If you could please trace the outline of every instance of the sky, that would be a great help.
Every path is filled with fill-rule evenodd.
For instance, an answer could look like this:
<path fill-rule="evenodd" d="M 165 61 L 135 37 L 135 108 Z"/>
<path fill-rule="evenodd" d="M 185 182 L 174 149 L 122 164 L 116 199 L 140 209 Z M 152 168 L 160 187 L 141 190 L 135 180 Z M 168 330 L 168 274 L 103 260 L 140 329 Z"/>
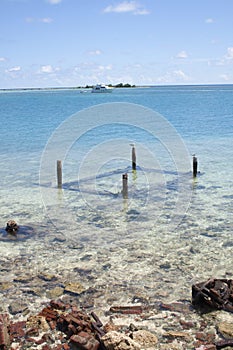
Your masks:
<path fill-rule="evenodd" d="M 213 84 L 233 84 L 233 0 L 71 0 L 0 0 L 0 89 L 17 88 L 76 87 L 101 83 L 115 85 L 121 83 L 140 85 Z"/>

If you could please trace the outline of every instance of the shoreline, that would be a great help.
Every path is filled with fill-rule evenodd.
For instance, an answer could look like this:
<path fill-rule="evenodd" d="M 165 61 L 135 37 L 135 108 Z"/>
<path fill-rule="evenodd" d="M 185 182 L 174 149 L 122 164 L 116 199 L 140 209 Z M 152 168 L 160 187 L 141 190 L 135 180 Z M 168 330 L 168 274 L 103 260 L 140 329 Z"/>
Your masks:
<path fill-rule="evenodd" d="M 228 87 L 232 86 L 233 88 L 233 84 L 170 84 L 166 85 L 142 85 L 122 86 L 123 87 L 111 85 L 115 89 L 126 89 L 147 88 L 165 88 L 190 87 L 212 87 L 221 86 Z M 28 91 L 44 91 L 63 90 L 78 90 L 87 89 L 91 87 L 82 86 L 74 87 L 70 86 L 72 87 L 29 87 L 9 88 L 0 88 L 0 92 L 7 92 Z"/>

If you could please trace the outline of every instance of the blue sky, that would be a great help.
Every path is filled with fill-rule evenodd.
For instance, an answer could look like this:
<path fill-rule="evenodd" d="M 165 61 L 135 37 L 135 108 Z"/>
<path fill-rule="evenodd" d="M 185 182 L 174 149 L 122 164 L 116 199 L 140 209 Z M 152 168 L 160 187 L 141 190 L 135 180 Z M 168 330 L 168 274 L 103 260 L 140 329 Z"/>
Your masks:
<path fill-rule="evenodd" d="M 41 87 L 65 87 L 101 83 L 111 84 L 126 83 L 141 85 L 194 84 L 204 84 L 233 83 L 233 0 L 96 0 L 0 0 L 0 88 Z"/>

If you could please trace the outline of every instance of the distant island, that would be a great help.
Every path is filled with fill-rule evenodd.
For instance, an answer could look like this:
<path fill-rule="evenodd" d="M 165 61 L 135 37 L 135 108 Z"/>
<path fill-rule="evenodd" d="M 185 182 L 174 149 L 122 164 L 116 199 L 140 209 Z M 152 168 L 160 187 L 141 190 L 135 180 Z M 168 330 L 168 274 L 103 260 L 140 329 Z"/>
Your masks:
<path fill-rule="evenodd" d="M 120 88 L 132 88 L 136 87 L 136 85 L 132 85 L 128 83 L 124 84 L 122 83 L 120 83 L 115 85 L 109 84 L 104 84 L 109 87 Z M 77 87 L 80 88 L 86 88 L 84 89 L 92 88 L 95 86 L 93 85 L 86 85 L 85 87 L 83 86 Z"/>
<path fill-rule="evenodd" d="M 96 85 L 86 85 L 86 86 L 68 87 L 32 87 L 14 88 L 0 88 L 0 91 L 28 91 L 49 90 L 61 90 L 80 89 L 91 89 Z M 135 88 L 136 86 L 137 85 L 132 85 L 128 83 L 124 84 L 122 83 L 120 83 L 115 85 L 109 84 L 105 84 L 106 86 L 114 88 Z"/>

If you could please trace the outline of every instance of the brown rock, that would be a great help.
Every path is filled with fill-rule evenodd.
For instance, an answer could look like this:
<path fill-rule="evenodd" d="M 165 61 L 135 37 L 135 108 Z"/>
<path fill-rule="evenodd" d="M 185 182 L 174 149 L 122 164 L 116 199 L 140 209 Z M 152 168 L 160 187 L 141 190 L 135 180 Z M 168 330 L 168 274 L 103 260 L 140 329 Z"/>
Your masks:
<path fill-rule="evenodd" d="M 72 343 L 76 345 L 81 350 L 96 350 L 99 348 L 100 344 L 92 335 L 86 332 L 82 331 L 78 334 L 71 336 L 70 341 Z"/>
<path fill-rule="evenodd" d="M 12 323 L 10 324 L 9 329 L 9 330 L 11 341 L 19 339 L 25 336 L 25 332 L 26 322 L 24 321 L 17 321 L 19 322 Z"/>
<path fill-rule="evenodd" d="M 67 344 L 64 344 L 63 346 L 63 350 L 69 350 L 70 348 L 71 347 Z"/>
<path fill-rule="evenodd" d="M 196 336 L 196 339 L 201 341 L 205 343 L 213 343 L 215 340 L 215 334 L 211 333 L 203 332 L 197 332 L 195 336 Z"/>
<path fill-rule="evenodd" d="M 51 347 L 50 346 L 46 344 L 47 345 L 43 345 L 42 348 L 42 350 L 51 350 Z"/>
<path fill-rule="evenodd" d="M 145 330 L 138 330 L 134 332 L 130 335 L 131 338 L 145 348 L 151 347 L 157 344 L 158 342 L 158 340 L 156 336 L 150 332 Z"/>
<path fill-rule="evenodd" d="M 114 313 L 129 314 L 141 314 L 143 311 L 143 309 L 141 305 L 130 305 L 126 306 L 112 306 L 110 309 L 110 311 Z"/>
<path fill-rule="evenodd" d="M 113 322 L 109 321 L 109 322 L 105 324 L 103 328 L 106 333 L 107 333 L 111 331 L 118 331 L 120 328 L 120 326 L 114 324 Z"/>
<path fill-rule="evenodd" d="M 182 338 L 186 340 L 190 340 L 190 334 L 186 332 L 173 331 L 169 331 L 164 334 L 165 337 L 173 339 Z"/>
<path fill-rule="evenodd" d="M 223 337 L 228 339 L 233 338 L 233 324 L 231 323 L 223 322 L 219 324 L 217 328 L 218 328 L 218 331 Z"/>
<path fill-rule="evenodd" d="M 183 327 L 181 328 L 188 330 L 186 329 L 191 329 L 195 327 L 195 323 L 193 321 L 189 321 L 181 320 L 179 321 L 181 326 Z"/>
<path fill-rule="evenodd" d="M 87 289 L 85 288 L 78 282 L 70 282 L 72 283 L 68 283 L 65 287 L 65 292 L 66 292 L 79 295 L 80 294 L 82 293 Z"/>
<path fill-rule="evenodd" d="M 64 311 L 66 309 L 66 305 L 61 301 L 60 300 L 56 301 L 55 300 L 51 300 L 50 302 L 50 306 L 54 309 L 60 310 Z"/>
<path fill-rule="evenodd" d="M 48 282 L 49 281 L 56 281 L 57 279 L 58 278 L 54 275 L 52 274 L 48 274 L 44 273 L 43 274 L 39 274 L 38 277 L 39 278 L 43 280 Z"/>
<path fill-rule="evenodd" d="M 9 323 L 9 318 L 8 314 L 0 314 L 0 348 L 3 349 L 7 348 L 10 342 L 10 339 L 8 331 Z"/>
<path fill-rule="evenodd" d="M 56 287 L 52 289 L 47 291 L 46 294 L 46 296 L 50 299 L 58 298 L 59 297 L 63 294 L 64 288 L 57 286 Z"/>
<path fill-rule="evenodd" d="M 14 286 L 12 282 L 0 282 L 0 290 L 5 291 L 13 287 Z"/>
<path fill-rule="evenodd" d="M 44 316 L 34 315 L 30 315 L 32 316 L 29 316 L 26 322 L 26 326 L 28 329 L 32 328 L 36 328 L 46 332 L 47 331 L 48 331 L 50 327 L 49 326 Z"/>
<path fill-rule="evenodd" d="M 57 311 L 53 309 L 50 307 L 45 307 L 39 314 L 39 316 L 44 316 L 46 320 L 47 321 L 56 320 L 58 316 L 58 315 Z"/>
<path fill-rule="evenodd" d="M 191 311 L 191 306 L 188 304 L 186 304 L 178 302 L 174 302 L 169 304 L 163 303 L 161 303 L 160 306 L 161 309 L 170 311 L 175 312 L 190 313 Z"/>
<path fill-rule="evenodd" d="M 16 234 L 19 228 L 19 227 L 15 220 L 9 220 L 7 223 L 5 230 L 10 233 L 12 234 Z"/>

